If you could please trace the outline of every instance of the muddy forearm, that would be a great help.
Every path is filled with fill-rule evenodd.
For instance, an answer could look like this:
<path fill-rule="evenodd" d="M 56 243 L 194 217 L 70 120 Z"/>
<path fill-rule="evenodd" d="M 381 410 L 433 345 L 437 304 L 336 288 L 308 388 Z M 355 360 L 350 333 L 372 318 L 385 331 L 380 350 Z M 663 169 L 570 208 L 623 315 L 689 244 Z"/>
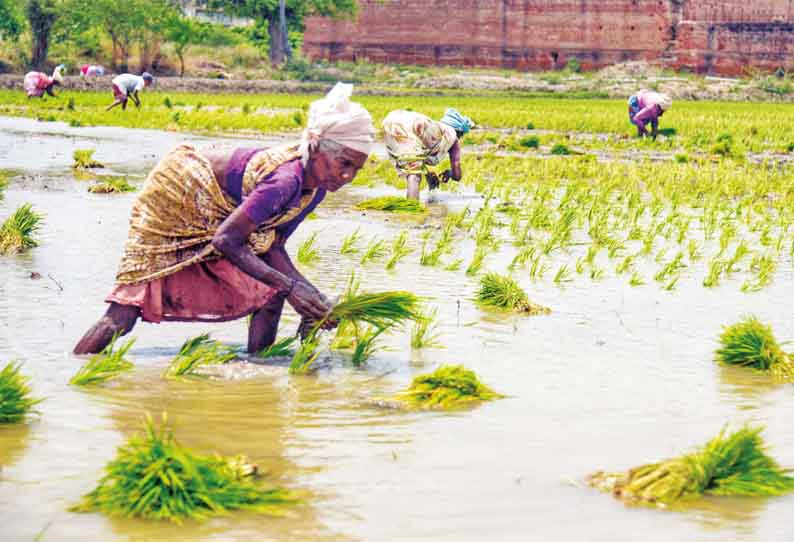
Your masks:
<path fill-rule="evenodd" d="M 294 280 L 284 273 L 277 270 L 254 254 L 254 253 L 247 245 L 238 243 L 235 239 L 224 236 L 216 236 L 212 243 L 214 248 L 223 254 L 225 258 L 251 277 L 282 292 L 290 291 Z"/>
<path fill-rule="evenodd" d="M 300 272 L 295 266 L 283 245 L 279 245 L 272 248 L 264 255 L 263 260 L 272 268 L 286 276 L 292 279 L 304 282 L 314 288 L 310 281 L 304 276 Z"/>

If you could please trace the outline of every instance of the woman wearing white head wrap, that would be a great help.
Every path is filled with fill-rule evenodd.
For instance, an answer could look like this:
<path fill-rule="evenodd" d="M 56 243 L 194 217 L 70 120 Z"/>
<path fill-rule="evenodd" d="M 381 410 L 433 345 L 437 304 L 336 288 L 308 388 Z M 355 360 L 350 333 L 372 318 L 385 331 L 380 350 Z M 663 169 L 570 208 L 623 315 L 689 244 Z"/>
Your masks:
<path fill-rule="evenodd" d="M 65 69 L 65 65 L 61 64 L 56 66 L 51 77 L 46 75 L 45 73 L 32 71 L 27 73 L 24 78 L 23 87 L 28 98 L 35 97 L 43 97 L 45 93 L 55 98 L 54 87 L 57 85 L 63 85 L 63 78 L 62 73 Z"/>
<path fill-rule="evenodd" d="M 658 118 L 662 116 L 672 105 L 672 98 L 666 94 L 643 89 L 629 98 L 629 120 L 638 128 L 638 137 L 644 137 L 648 135 L 646 127 L 649 122 L 652 127 L 651 136 L 655 139 L 658 134 Z"/>
<path fill-rule="evenodd" d="M 349 100 L 352 87 L 338 84 L 325 98 L 311 104 L 309 123 L 300 142 L 266 149 L 205 150 L 200 152 L 188 145 L 180 145 L 165 156 L 150 174 L 134 205 L 130 222 L 129 234 L 113 291 L 105 300 L 111 304 L 106 313 L 85 335 L 74 350 L 79 354 L 99 352 L 118 334 L 129 333 L 139 318 L 149 322 L 174 321 L 224 321 L 251 315 L 248 339 L 248 352 L 259 352 L 274 341 L 285 300 L 308 322 L 321 319 L 332 308 L 327 298 L 296 269 L 285 248 L 286 241 L 305 218 L 322 201 L 327 191 L 335 191 L 351 181 L 366 161 L 375 140 L 375 131 L 369 112 Z"/>

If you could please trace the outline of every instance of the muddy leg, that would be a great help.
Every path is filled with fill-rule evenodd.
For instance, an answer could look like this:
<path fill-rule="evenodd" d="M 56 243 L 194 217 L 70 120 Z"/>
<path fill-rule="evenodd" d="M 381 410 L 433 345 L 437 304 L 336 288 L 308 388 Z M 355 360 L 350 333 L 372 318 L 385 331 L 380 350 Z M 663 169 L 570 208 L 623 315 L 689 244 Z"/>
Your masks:
<path fill-rule="evenodd" d="M 409 199 L 417 200 L 419 199 L 421 176 L 419 175 L 407 175 L 407 193 L 406 197 Z"/>
<path fill-rule="evenodd" d="M 105 314 L 83 337 L 74 349 L 74 354 L 92 354 L 100 352 L 110 343 L 115 335 L 124 335 L 133 329 L 137 319 L 140 315 L 140 308 L 133 306 L 111 303 Z"/>
<path fill-rule="evenodd" d="M 278 327 L 285 300 L 277 295 L 267 304 L 254 313 L 249 326 L 248 343 L 248 352 L 252 354 L 260 351 L 274 343 L 277 335 Z"/>

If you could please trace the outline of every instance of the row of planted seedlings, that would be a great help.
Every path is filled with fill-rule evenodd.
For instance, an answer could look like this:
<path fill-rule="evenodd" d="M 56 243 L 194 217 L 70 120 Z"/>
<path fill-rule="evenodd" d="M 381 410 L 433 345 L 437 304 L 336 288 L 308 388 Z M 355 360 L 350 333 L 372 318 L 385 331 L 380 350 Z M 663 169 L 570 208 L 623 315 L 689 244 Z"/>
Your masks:
<path fill-rule="evenodd" d="M 485 259 L 500 252 L 511 260 L 510 269 L 516 273 L 527 273 L 532 280 L 550 279 L 558 284 L 587 279 L 595 282 L 610 276 L 622 278 L 632 287 L 653 284 L 672 291 L 684 280 L 696 281 L 709 289 L 731 280 L 744 292 L 759 291 L 772 283 L 780 267 L 790 262 L 794 248 L 794 177 L 790 167 L 766 163 L 754 164 L 723 161 L 712 163 L 601 163 L 588 156 L 544 159 L 483 155 L 464 158 L 464 183 L 486 196 L 480 208 L 450 215 L 438 232 L 424 235 L 420 247 L 406 247 L 401 234 L 393 240 L 372 238 L 370 245 L 388 255 L 388 245 L 399 246 L 403 256 L 412 252 L 422 265 L 442 266 L 451 271 L 464 270 L 471 276 L 481 270 Z M 402 182 L 384 160 L 369 163 L 358 184 L 374 184 L 380 179 L 400 187 Z M 396 196 L 361 202 L 358 208 L 418 212 L 424 210 Z M 469 247 L 474 243 L 473 256 L 466 262 L 457 255 L 461 247 Z M 441 189 L 461 190 L 461 186 L 450 183 Z"/>

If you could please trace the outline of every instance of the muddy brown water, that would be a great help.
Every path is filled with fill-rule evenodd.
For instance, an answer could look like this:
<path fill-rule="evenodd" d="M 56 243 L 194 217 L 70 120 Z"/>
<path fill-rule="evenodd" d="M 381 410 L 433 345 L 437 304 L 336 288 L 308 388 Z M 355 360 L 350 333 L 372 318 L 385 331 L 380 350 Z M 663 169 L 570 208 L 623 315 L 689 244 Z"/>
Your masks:
<path fill-rule="evenodd" d="M 69 173 L 70 147 L 91 141 L 109 168 L 139 179 L 167 147 L 189 135 L 118 129 L 71 129 L 17 119 L 0 119 L 0 167 L 20 170 L 0 205 L 1 218 L 26 201 L 45 214 L 40 246 L 24 256 L 0 257 L 0 361 L 21 360 L 37 395 L 46 398 L 29 424 L 0 427 L 0 540 L 156 541 L 507 540 L 781 541 L 794 538 L 794 528 L 788 517 L 794 496 L 771 499 L 708 498 L 676 511 L 628 507 L 583 485 L 587 474 L 600 469 L 619 470 L 684 452 L 712 437 L 727 423 L 762 422 L 774 456 L 784 465 L 794 466 L 794 386 L 771 386 L 763 377 L 718 368 L 711 359 L 720 327 L 751 311 L 772 324 L 779 338 L 794 338 L 790 301 L 794 283 L 789 261 L 769 289 L 750 295 L 739 293 L 739 280 L 709 291 L 687 273 L 676 291 L 667 292 L 654 285 L 629 289 L 624 276 L 595 282 L 581 278 L 563 288 L 516 274 L 532 299 L 552 307 L 552 315 L 526 318 L 481 311 L 471 301 L 477 282 L 461 272 L 419 266 L 416 252 L 390 272 L 380 263 L 363 266 L 337 253 L 344 236 L 360 227 L 366 241 L 373 235 L 389 239 L 407 227 L 417 248 L 423 228 L 437 225 L 445 211 L 480 201 L 475 193 L 440 194 L 425 223 L 351 209 L 353 203 L 373 193 L 350 187 L 333 196 L 296 233 L 289 250 L 317 231 L 322 259 L 304 270 L 326 293 L 337 294 L 353 269 L 370 289 L 409 288 L 440 308 L 443 349 L 410 350 L 408 334 L 393 334 L 364 370 L 351 369 L 342 354 L 324 360 L 325 369 L 310 377 L 290 377 L 283 366 L 234 365 L 220 379 L 168 381 L 159 376 L 184 339 L 207 330 L 224 342 L 243 344 L 246 323 L 138 325 L 131 354 L 136 370 L 100 388 L 76 389 L 66 383 L 83 360 L 69 354 L 75 342 L 101 313 L 125 239 L 128 214 L 135 195 L 92 195 Z M 303 492 L 306 502 L 285 519 L 239 514 L 179 526 L 67 512 L 68 507 L 94 486 L 118 445 L 138 428 L 142 414 L 167 412 L 179 440 L 201 451 L 248 455 L 278 484 Z M 466 364 L 507 398 L 470 411 L 408 413 L 371 407 L 370 400 L 400 391 L 413 376 L 449 362 Z M 500 253 L 487 259 L 486 268 L 503 271 L 513 255 L 507 243 Z M 456 249 L 467 263 L 474 248 L 461 241 Z M 296 316 L 286 313 L 283 335 L 296 328 Z"/>

